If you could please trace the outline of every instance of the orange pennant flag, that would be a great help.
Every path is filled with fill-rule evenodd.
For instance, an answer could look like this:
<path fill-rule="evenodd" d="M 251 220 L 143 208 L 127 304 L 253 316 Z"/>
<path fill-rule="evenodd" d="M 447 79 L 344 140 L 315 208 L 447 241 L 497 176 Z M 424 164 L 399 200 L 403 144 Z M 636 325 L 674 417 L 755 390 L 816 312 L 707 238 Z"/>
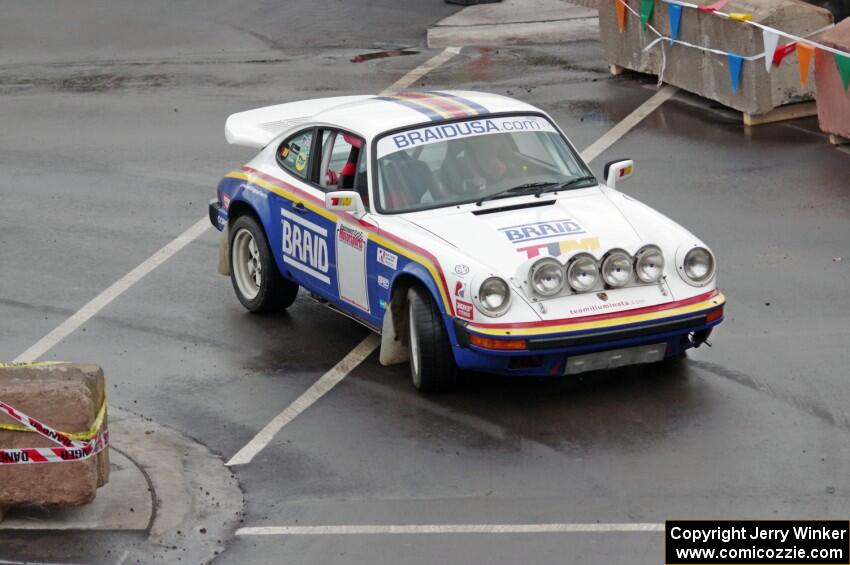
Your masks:
<path fill-rule="evenodd" d="M 796 47 L 798 58 L 800 79 L 801 85 L 805 86 L 807 84 L 808 80 L 809 71 L 815 50 L 814 46 L 799 42 Z"/>
<path fill-rule="evenodd" d="M 626 11 L 625 0 L 614 0 L 616 10 L 619 29 L 620 33 L 623 33 L 625 29 L 626 17 Z"/>

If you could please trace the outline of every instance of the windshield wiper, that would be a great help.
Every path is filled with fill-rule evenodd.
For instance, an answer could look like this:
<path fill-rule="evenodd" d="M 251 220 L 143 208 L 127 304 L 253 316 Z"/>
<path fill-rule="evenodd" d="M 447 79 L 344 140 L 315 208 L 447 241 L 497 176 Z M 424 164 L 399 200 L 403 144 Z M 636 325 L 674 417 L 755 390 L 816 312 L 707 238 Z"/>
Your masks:
<path fill-rule="evenodd" d="M 591 175 L 586 175 L 558 184 L 557 186 L 549 188 L 542 188 L 534 195 L 538 197 L 544 192 L 563 190 L 574 186 L 581 183 L 592 182 L 597 182 L 596 177 Z M 554 184 L 553 182 L 548 184 Z"/>
<path fill-rule="evenodd" d="M 492 194 L 483 197 L 476 202 L 476 206 L 481 206 L 484 202 L 510 194 L 517 193 L 529 192 L 533 189 L 537 189 L 534 192 L 538 194 L 541 192 L 547 187 L 557 184 L 553 182 L 535 182 L 533 183 L 526 183 Z"/>

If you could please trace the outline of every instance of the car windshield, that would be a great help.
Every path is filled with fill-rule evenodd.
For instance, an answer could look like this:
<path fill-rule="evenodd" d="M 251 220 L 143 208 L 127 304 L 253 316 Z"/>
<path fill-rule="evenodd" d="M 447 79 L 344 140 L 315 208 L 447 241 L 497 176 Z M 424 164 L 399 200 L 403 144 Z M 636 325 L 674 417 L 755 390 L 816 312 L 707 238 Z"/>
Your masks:
<path fill-rule="evenodd" d="M 478 119 L 422 127 L 388 134 L 378 140 L 376 148 L 377 164 L 377 204 L 380 211 L 390 213 L 406 212 L 553 190 L 584 187 L 596 184 L 595 178 L 551 123 L 540 115 L 519 115 Z"/>

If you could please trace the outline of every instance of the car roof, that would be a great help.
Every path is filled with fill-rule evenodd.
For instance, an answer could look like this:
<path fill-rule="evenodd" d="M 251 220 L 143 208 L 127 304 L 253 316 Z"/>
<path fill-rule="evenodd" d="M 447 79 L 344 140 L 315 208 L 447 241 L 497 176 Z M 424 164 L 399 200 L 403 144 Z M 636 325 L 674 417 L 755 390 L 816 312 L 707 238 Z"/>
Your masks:
<path fill-rule="evenodd" d="M 536 107 L 509 97 L 490 93 L 470 91 L 450 90 L 446 91 L 404 92 L 367 97 L 333 106 L 312 116 L 312 122 L 325 123 L 369 137 L 373 137 L 387 131 L 410 126 L 432 124 L 462 118 L 471 118 L 501 113 L 540 112 Z"/>

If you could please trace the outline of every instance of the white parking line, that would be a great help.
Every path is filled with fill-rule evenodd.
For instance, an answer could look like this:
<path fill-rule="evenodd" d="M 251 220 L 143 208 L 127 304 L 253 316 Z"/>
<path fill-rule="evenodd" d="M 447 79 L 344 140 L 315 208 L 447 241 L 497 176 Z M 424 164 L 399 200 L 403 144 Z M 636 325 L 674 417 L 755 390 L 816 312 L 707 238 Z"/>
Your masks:
<path fill-rule="evenodd" d="M 338 535 L 412 534 L 506 534 L 575 533 L 624 533 L 628 532 L 649 533 L 663 532 L 665 527 L 664 523 L 550 523 L 548 524 L 451 524 L 395 525 L 352 525 L 249 527 L 240 528 L 236 532 L 236 536 L 263 536 L 284 535 L 295 536 Z"/>
<path fill-rule="evenodd" d="M 668 85 L 662 88 L 614 127 L 580 154 L 585 161 L 590 162 L 621 138 L 638 124 L 651 113 L 674 95 L 679 89 Z"/>
<path fill-rule="evenodd" d="M 209 220 L 206 216 L 156 252 L 146 260 L 110 286 L 28 349 L 16 357 L 12 362 L 27 362 L 34 361 L 43 355 L 104 308 L 145 276 L 200 236 L 211 226 Z"/>
<path fill-rule="evenodd" d="M 441 53 L 433 57 L 421 65 L 410 71 L 393 84 L 380 93 L 386 95 L 401 91 L 410 86 L 434 69 L 444 64 L 462 51 L 459 47 L 446 47 Z"/>
<path fill-rule="evenodd" d="M 228 466 L 248 464 L 263 449 L 269 444 L 277 433 L 287 424 L 327 393 L 370 355 L 378 346 L 380 342 L 378 335 L 370 334 L 338 363 L 321 377 L 317 381 L 270 422 L 227 462 Z"/>

